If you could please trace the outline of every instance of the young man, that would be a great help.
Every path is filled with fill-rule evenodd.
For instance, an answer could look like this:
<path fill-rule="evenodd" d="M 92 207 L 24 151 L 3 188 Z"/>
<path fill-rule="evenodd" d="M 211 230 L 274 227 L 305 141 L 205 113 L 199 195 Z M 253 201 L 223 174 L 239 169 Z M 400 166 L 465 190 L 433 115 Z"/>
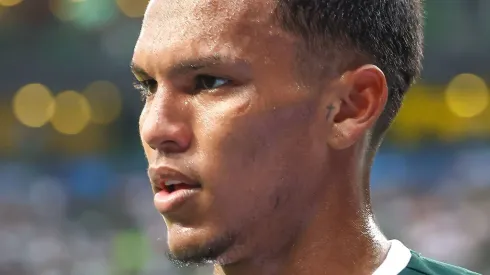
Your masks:
<path fill-rule="evenodd" d="M 174 260 L 186 263 L 215 263 L 215 274 L 239 275 L 382 274 L 475 274 L 465 270 L 429 260 L 411 251 L 398 241 L 388 241 L 376 226 L 370 204 L 369 183 L 370 168 L 383 136 L 398 110 L 405 92 L 419 72 L 422 55 L 422 8 L 419 0 L 377 0 L 371 1 L 329 0 L 152 0 L 149 4 L 134 54 L 132 68 L 145 101 L 139 127 L 144 150 L 149 163 L 149 175 L 155 196 L 154 203 L 167 225 L 170 255 Z"/>

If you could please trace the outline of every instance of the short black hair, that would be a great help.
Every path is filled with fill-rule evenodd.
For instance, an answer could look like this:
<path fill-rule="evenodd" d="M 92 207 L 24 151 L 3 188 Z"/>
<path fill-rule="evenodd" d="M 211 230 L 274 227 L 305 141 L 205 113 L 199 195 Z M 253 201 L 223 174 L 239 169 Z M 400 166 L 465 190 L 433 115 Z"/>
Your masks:
<path fill-rule="evenodd" d="M 423 42 L 423 22 L 424 18 L 422 0 L 278 0 L 275 14 L 282 28 L 302 38 L 308 53 L 314 55 L 315 60 L 321 60 L 325 63 L 331 62 L 331 57 L 325 57 L 326 53 L 332 49 L 349 53 L 353 59 L 343 63 L 343 70 L 369 63 L 378 66 L 385 74 L 388 83 L 389 95 L 386 107 L 371 133 L 370 148 L 375 151 L 380 145 L 384 135 L 398 112 L 405 94 L 409 87 L 420 74 L 421 66 Z"/>

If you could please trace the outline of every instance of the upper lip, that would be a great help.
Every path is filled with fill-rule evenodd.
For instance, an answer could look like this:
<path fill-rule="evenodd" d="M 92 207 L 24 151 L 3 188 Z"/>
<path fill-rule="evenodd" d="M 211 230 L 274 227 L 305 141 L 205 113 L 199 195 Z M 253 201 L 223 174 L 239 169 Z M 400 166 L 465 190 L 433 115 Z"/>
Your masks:
<path fill-rule="evenodd" d="M 166 181 L 171 180 L 176 180 L 188 185 L 201 185 L 195 180 L 190 177 L 176 169 L 168 166 L 158 166 L 156 167 L 150 167 L 148 170 L 149 177 L 154 191 L 157 192 L 163 189 Z"/>

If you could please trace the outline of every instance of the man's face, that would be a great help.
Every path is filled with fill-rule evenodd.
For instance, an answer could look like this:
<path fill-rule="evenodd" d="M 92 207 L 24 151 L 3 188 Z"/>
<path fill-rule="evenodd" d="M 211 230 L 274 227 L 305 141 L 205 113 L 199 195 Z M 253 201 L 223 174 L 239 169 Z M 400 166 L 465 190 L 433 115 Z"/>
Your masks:
<path fill-rule="evenodd" d="M 178 260 L 191 261 L 215 260 L 230 263 L 250 256 L 257 251 L 268 252 L 272 247 L 279 248 L 301 222 L 321 188 L 320 179 L 326 160 L 326 142 L 325 109 L 321 103 L 322 93 L 306 90 L 299 82 L 294 66 L 297 55 L 295 45 L 297 41 L 274 24 L 271 16 L 274 6 L 266 1 L 185 0 L 181 1 L 155 0 L 150 2 L 133 58 L 137 78 L 150 83 L 151 90 L 141 114 L 139 129 L 154 184 L 168 176 L 159 174 L 165 167 L 176 170 L 189 180 L 200 185 L 171 205 L 162 203 L 162 196 L 155 199 L 156 208 L 163 214 L 168 230 L 168 241 L 171 254 Z"/>

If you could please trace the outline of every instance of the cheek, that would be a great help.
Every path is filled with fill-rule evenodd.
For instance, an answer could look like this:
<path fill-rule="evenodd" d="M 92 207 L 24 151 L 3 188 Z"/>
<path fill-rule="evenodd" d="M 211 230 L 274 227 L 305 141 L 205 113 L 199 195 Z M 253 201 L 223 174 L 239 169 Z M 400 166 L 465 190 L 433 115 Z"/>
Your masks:
<path fill-rule="evenodd" d="M 270 211 L 288 199 L 289 195 L 296 190 L 300 181 L 299 176 L 303 174 L 308 166 L 307 155 L 311 150 L 307 130 L 311 122 L 311 117 L 308 112 L 302 114 L 301 108 L 293 107 L 289 109 L 263 112 L 252 115 L 246 115 L 225 120 L 213 124 L 208 135 L 207 148 L 202 144 L 202 171 L 208 180 L 215 198 L 214 203 L 218 210 L 228 212 L 236 217 L 259 215 L 258 211 Z M 241 206 L 230 208 L 225 205 Z"/>

